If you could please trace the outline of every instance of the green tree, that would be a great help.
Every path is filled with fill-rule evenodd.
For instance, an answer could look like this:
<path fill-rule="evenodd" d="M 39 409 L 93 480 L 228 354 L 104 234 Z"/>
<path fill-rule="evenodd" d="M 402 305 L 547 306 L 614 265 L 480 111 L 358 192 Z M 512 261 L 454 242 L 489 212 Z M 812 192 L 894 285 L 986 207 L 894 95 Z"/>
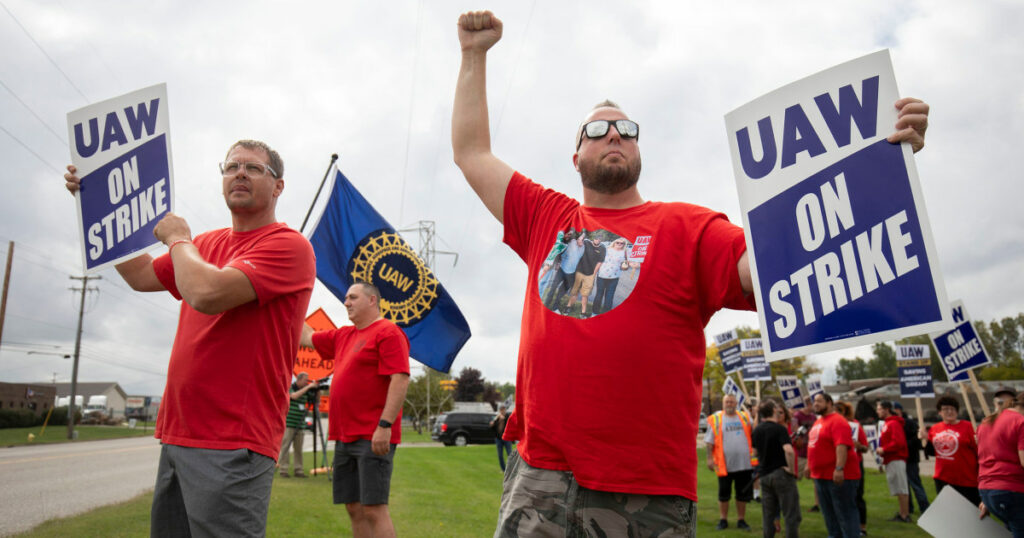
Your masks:
<path fill-rule="evenodd" d="M 873 357 L 867 362 L 868 374 L 868 378 L 896 377 L 898 373 L 897 370 L 895 350 L 891 346 L 883 342 L 872 345 L 872 351 Z"/>
<path fill-rule="evenodd" d="M 403 418 L 410 420 L 418 433 L 422 433 L 424 427 L 428 424 L 430 416 L 452 409 L 453 405 L 452 392 L 441 388 L 440 381 L 451 379 L 451 376 L 427 367 L 425 373 L 412 379 L 408 388 L 403 406 Z"/>
<path fill-rule="evenodd" d="M 853 380 L 864 379 L 869 378 L 867 362 L 858 356 L 852 359 L 840 358 L 836 370 L 837 378 L 847 383 Z"/>
<path fill-rule="evenodd" d="M 1024 378 L 1024 361 L 1021 356 L 1024 352 L 1024 312 L 1015 316 L 992 321 L 987 324 L 980 322 L 975 323 L 975 328 L 985 348 L 992 360 L 993 365 L 976 370 L 980 379 L 987 380 L 1019 379 Z"/>

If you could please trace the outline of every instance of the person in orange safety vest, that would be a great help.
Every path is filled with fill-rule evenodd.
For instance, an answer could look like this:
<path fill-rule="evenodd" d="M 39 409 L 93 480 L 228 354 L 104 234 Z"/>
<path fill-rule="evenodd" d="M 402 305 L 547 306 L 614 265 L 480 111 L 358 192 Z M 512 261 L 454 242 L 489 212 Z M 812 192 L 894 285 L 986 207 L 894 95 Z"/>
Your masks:
<path fill-rule="evenodd" d="M 718 495 L 720 520 L 715 530 L 728 529 L 727 519 L 729 503 L 734 488 L 736 498 L 737 528 L 744 530 L 751 529 L 745 521 L 746 504 L 752 500 L 753 468 L 758 464 L 751 443 L 751 434 L 754 424 L 748 415 L 742 411 L 737 411 L 737 400 L 734 395 L 728 394 L 723 397 L 723 410 L 712 414 L 707 420 L 708 426 L 705 440 L 708 468 L 717 473 L 719 485 Z"/>

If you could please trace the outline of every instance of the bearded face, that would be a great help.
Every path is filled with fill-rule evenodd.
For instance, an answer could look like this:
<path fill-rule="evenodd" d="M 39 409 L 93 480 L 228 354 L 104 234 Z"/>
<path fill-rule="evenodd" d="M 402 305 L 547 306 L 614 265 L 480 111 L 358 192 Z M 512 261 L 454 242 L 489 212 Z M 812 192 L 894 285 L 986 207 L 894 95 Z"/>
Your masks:
<path fill-rule="evenodd" d="M 581 159 L 579 163 L 579 171 L 582 183 L 584 187 L 602 194 L 617 194 L 634 186 L 638 181 L 641 170 L 641 160 L 638 154 L 634 160 L 630 161 L 619 159 L 612 163 Z"/>

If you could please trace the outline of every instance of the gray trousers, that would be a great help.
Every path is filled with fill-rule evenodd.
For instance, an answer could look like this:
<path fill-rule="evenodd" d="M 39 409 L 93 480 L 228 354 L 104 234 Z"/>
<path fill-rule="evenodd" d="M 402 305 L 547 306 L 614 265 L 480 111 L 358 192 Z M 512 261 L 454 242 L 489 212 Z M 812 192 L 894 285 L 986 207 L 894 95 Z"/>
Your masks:
<path fill-rule="evenodd" d="M 246 449 L 226 450 L 202 449 L 162 444 L 151 514 L 151 537 L 264 537 L 274 468 L 273 459 Z"/>
<path fill-rule="evenodd" d="M 796 477 L 780 468 L 768 474 L 760 477 L 763 521 L 763 537 L 770 538 L 775 536 L 774 520 L 779 517 L 780 511 L 785 521 L 785 537 L 790 538 L 796 538 L 799 534 L 799 526 L 802 519 L 799 503 L 799 496 Z"/>

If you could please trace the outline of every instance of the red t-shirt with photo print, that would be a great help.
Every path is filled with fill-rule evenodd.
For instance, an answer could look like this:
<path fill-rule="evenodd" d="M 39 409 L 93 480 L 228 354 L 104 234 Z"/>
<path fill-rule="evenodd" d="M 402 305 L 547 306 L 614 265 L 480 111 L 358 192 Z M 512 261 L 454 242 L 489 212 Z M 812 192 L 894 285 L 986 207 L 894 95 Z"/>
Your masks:
<path fill-rule="evenodd" d="M 719 308 L 753 309 L 753 302 L 743 294 L 736 265 L 746 248 L 742 229 L 730 223 L 724 215 L 692 204 L 651 202 L 620 210 L 590 208 L 563 194 L 542 187 L 516 172 L 507 188 L 504 205 L 504 241 L 528 264 L 529 278 L 522 322 L 516 390 L 516 407 L 506 428 L 505 439 L 521 441 L 518 452 L 530 466 L 556 470 L 571 470 L 579 484 L 591 489 L 630 493 L 680 495 L 696 501 L 696 442 L 705 351 L 704 326 Z M 598 274 L 589 298 L 592 305 L 602 296 L 603 308 L 584 317 L 572 292 L 555 269 L 544 271 L 544 261 L 553 253 L 563 257 L 570 249 L 553 248 L 560 234 L 567 239 L 583 234 L 585 239 L 608 246 L 625 237 L 627 257 L 616 248 L 606 248 L 611 271 Z"/>

